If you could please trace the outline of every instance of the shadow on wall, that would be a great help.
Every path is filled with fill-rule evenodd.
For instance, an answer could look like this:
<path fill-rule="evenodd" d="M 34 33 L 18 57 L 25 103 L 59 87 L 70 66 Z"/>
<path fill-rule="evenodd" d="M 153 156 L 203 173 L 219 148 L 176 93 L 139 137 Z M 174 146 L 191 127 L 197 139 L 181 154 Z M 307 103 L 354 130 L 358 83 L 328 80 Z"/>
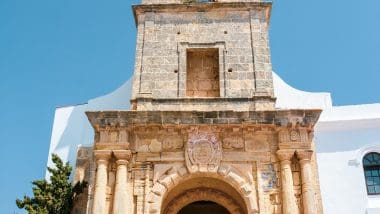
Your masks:
<path fill-rule="evenodd" d="M 74 106 L 61 107 L 56 109 L 49 152 L 47 165 L 52 167 L 51 154 L 56 153 L 61 157 L 63 161 L 70 161 L 71 166 L 75 166 L 76 156 L 77 150 L 79 146 L 92 146 L 94 135 L 93 130 L 84 112 L 89 111 L 123 110 L 130 110 L 130 100 L 132 88 L 131 81 L 131 78 L 119 88 L 113 92 L 107 95 L 90 100 L 87 104 L 83 104 Z M 46 178 L 50 178 L 48 172 L 46 172 Z"/>

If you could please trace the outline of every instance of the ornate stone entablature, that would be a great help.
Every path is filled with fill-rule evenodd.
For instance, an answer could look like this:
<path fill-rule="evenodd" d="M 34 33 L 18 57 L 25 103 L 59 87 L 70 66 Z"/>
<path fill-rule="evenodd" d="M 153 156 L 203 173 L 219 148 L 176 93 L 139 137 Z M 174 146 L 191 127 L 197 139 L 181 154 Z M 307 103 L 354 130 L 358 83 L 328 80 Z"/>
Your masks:
<path fill-rule="evenodd" d="M 108 128 L 129 128 L 148 125 L 147 124 L 165 125 L 169 126 L 178 125 L 241 125 L 247 126 L 262 125 L 270 125 L 278 127 L 289 127 L 296 126 L 312 129 L 318 120 L 321 110 L 279 110 L 275 111 L 246 111 L 242 112 L 234 111 L 110 111 L 86 112 L 87 115 L 93 127 L 97 130 Z"/>

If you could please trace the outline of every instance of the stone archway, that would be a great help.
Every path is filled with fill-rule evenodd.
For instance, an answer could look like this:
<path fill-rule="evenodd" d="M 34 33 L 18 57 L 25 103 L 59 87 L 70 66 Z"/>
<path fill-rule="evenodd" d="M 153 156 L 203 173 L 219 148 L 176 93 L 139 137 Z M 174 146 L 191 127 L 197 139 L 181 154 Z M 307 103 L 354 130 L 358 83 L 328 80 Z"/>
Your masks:
<path fill-rule="evenodd" d="M 187 190 L 173 199 L 169 203 L 164 209 L 163 214 L 176 214 L 185 207 L 195 202 L 205 201 L 212 202 L 226 209 L 229 213 L 238 214 L 244 214 L 243 208 L 233 197 L 221 191 L 215 189 L 207 188 L 197 188 L 193 189 Z"/>
<path fill-rule="evenodd" d="M 224 194 L 228 196 L 226 201 L 229 201 L 228 198 L 233 198 L 235 202 L 231 204 L 237 204 L 237 205 L 243 213 L 258 213 L 258 206 L 255 186 L 236 172 L 232 166 L 221 165 L 216 172 L 206 172 L 190 173 L 185 166 L 179 167 L 174 166 L 165 170 L 165 171 L 154 184 L 148 197 L 149 213 L 164 213 L 168 206 L 175 198 L 180 196 L 190 190 L 201 188 L 207 188 Z M 182 206 L 186 206 L 185 202 Z"/>

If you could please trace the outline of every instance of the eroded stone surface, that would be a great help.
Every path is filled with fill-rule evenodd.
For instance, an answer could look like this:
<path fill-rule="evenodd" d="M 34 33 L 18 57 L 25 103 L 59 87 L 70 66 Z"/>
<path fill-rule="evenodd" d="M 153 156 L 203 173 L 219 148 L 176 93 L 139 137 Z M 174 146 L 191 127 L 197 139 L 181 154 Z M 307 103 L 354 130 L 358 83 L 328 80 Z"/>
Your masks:
<path fill-rule="evenodd" d="M 138 214 L 157 213 L 176 213 L 187 204 L 201 200 L 209 200 L 219 204 L 232 213 L 290 214 L 303 213 L 322 213 L 318 180 L 315 161 L 314 146 L 312 139 L 314 126 L 319 118 L 320 110 L 280 110 L 274 108 L 273 84 L 268 39 L 268 31 L 271 3 L 252 0 L 222 0 L 204 3 L 185 3 L 179 0 L 143 0 L 142 5 L 134 6 L 137 29 L 136 57 L 131 111 L 86 112 L 95 133 L 93 148 L 81 148 L 78 152 L 74 181 L 85 180 L 90 184 L 85 194 L 75 201 L 74 213 L 97 213 L 101 214 L 116 213 Z"/>

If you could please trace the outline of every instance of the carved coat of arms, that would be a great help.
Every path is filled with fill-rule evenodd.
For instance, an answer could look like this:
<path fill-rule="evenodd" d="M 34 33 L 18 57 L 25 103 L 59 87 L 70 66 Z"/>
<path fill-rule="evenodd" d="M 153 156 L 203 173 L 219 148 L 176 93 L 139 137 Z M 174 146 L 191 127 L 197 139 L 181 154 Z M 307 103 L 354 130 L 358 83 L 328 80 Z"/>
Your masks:
<path fill-rule="evenodd" d="M 186 164 L 190 172 L 213 172 L 217 171 L 218 167 L 219 167 L 222 156 L 221 148 L 220 144 L 221 144 L 213 133 L 192 133 L 189 137 L 187 144 L 186 152 Z"/>

